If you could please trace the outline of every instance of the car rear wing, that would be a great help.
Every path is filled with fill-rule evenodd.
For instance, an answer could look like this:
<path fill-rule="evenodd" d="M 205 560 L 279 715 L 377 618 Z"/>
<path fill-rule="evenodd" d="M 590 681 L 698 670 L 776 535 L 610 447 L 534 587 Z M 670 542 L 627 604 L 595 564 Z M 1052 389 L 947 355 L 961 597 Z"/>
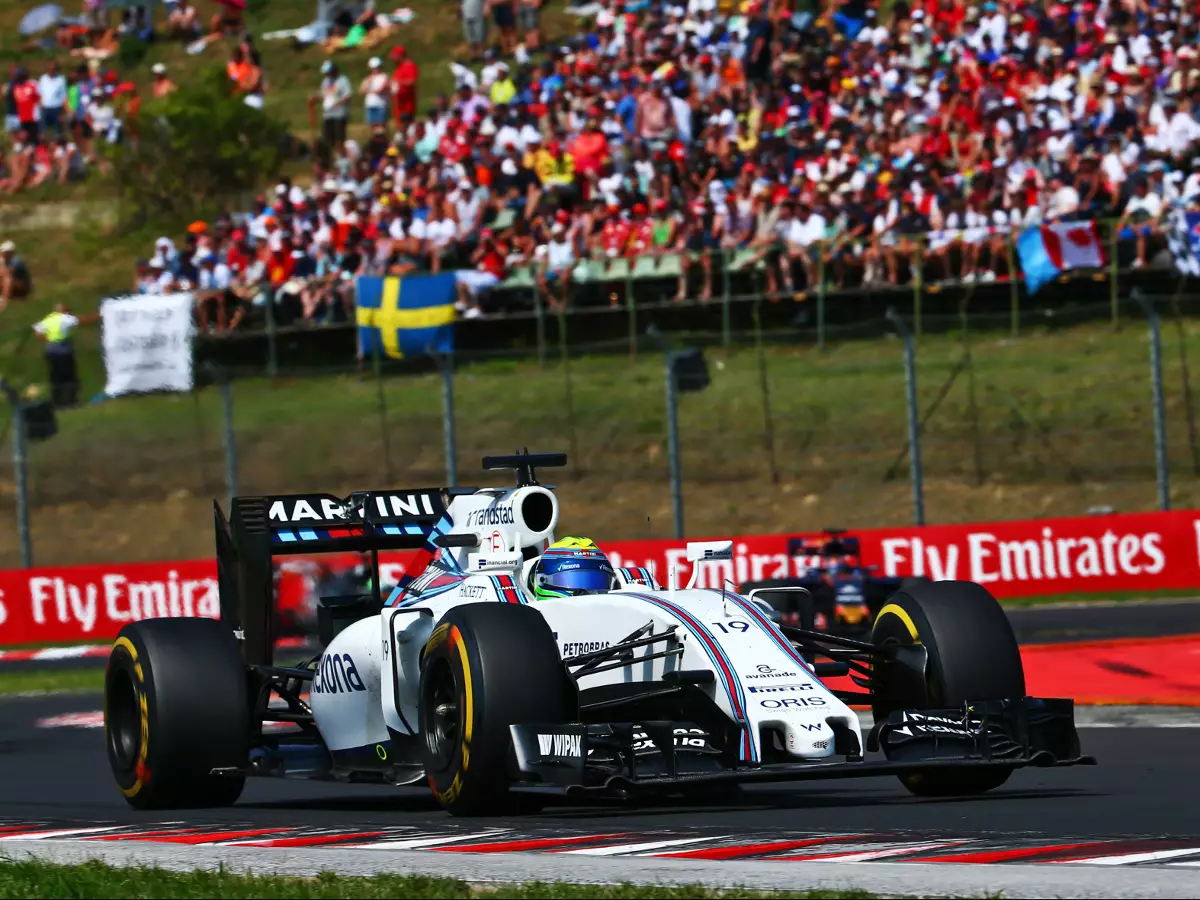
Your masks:
<path fill-rule="evenodd" d="M 344 499 L 325 494 L 234 497 L 228 520 L 216 500 L 213 505 L 221 619 L 240 637 L 247 664 L 271 665 L 274 645 L 274 588 L 272 560 L 276 556 L 350 551 L 369 552 L 376 600 L 381 603 L 378 551 L 423 548 L 445 513 L 451 494 L 475 489 L 424 489 L 357 492 Z"/>

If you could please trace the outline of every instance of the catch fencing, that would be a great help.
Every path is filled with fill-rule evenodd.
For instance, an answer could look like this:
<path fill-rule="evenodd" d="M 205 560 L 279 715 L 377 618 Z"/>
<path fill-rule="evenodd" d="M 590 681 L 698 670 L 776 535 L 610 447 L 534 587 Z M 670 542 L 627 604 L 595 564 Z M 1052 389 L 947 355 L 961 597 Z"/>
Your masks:
<path fill-rule="evenodd" d="M 811 327 L 639 336 L 619 344 L 589 342 L 586 327 L 559 322 L 542 358 L 464 353 L 403 370 L 372 360 L 336 368 L 281 368 L 276 375 L 212 367 L 194 392 L 118 399 L 59 412 L 59 434 L 28 446 L 28 484 L 33 557 L 57 563 L 201 557 L 211 553 L 205 504 L 237 494 L 324 491 L 340 495 L 367 487 L 497 483 L 504 475 L 479 471 L 481 456 L 523 448 L 568 451 L 568 468 L 542 474 L 564 498 L 561 531 L 612 539 L 790 532 L 829 526 L 854 528 L 1082 514 L 1105 506 L 1122 512 L 1197 505 L 1200 462 L 1190 370 L 1200 354 L 1196 325 L 1162 299 L 1153 317 L 1149 301 L 1123 303 L 1120 328 L 1105 324 L 1066 329 L 1029 318 L 1015 335 L 1007 316 L 972 315 L 964 303 L 957 324 L 917 337 L 910 316 L 893 315 L 888 336 L 864 342 L 830 331 L 819 346 Z M 667 390 L 667 357 L 690 348 L 701 350 L 709 382 L 700 390 Z M 20 565 L 18 528 L 0 530 L 0 566 Z M 0 482 L 2 513 L 15 524 L 13 479 Z M 674 405 L 677 434 L 671 441 L 668 399 Z"/>

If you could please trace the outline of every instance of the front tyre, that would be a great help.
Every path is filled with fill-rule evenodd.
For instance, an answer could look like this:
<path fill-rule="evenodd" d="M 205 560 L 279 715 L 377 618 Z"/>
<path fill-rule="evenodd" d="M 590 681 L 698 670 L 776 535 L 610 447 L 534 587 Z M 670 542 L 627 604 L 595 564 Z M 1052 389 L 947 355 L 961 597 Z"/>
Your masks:
<path fill-rule="evenodd" d="M 129 805 L 137 809 L 172 809 L 220 807 L 234 804 L 243 790 L 244 776 L 211 775 L 214 768 L 241 768 L 247 763 L 249 751 L 249 708 L 245 670 L 233 635 L 226 624 L 206 618 L 159 618 L 124 625 L 110 652 L 105 678 L 105 741 L 110 767 L 119 788 Z"/>
<path fill-rule="evenodd" d="M 1015 699 L 1025 696 L 1023 667 L 1018 645 L 1004 610 L 984 587 L 968 581 L 909 583 L 889 599 L 877 615 L 872 634 L 873 643 L 923 644 L 928 656 L 925 683 L 880 691 L 872 697 L 875 722 L 885 719 L 894 709 L 942 709 L 958 707 L 969 701 Z M 1012 770 L 983 769 L 916 773 L 899 777 L 907 789 L 918 796 L 952 796 L 978 794 L 1004 784 Z"/>
<path fill-rule="evenodd" d="M 437 801 L 453 815 L 472 816 L 501 814 L 531 810 L 531 799 L 510 793 L 513 771 L 510 724 L 562 724 L 577 719 L 577 690 L 563 667 L 554 635 L 541 613 L 531 606 L 494 603 L 472 603 L 450 609 L 434 630 L 423 652 L 419 693 L 419 715 L 422 757 L 428 781 Z"/>

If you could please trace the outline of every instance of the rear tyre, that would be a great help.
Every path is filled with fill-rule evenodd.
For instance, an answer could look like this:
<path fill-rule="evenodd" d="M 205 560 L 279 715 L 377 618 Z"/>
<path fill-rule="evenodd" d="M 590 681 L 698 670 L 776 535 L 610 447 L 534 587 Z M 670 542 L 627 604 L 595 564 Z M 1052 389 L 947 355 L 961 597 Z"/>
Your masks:
<path fill-rule="evenodd" d="M 1023 667 L 1017 642 L 1004 610 L 983 586 L 961 580 L 908 584 L 887 601 L 877 616 L 871 637 L 874 643 L 923 644 L 929 654 L 924 689 L 889 690 L 873 698 L 873 711 L 876 722 L 886 718 L 894 709 L 933 709 L 957 707 L 968 701 L 1021 698 L 1025 693 Z M 919 773 L 899 777 L 907 789 L 918 796 L 950 796 L 982 793 L 1005 783 L 1012 771 L 990 769 Z"/>
<path fill-rule="evenodd" d="M 539 798 L 509 792 L 514 764 L 509 726 L 516 724 L 560 724 L 577 720 L 577 693 L 562 664 L 555 637 L 542 614 L 531 606 L 494 603 L 471 603 L 449 610 L 435 629 L 424 649 L 420 676 L 419 713 L 422 758 L 430 787 L 440 804 L 452 814 L 464 816 L 495 815 L 536 811 Z"/>
<path fill-rule="evenodd" d="M 226 624 L 206 618 L 162 618 L 139 621 L 122 627 L 110 654 L 105 675 L 105 734 L 107 754 L 115 780 L 127 802 L 136 809 L 212 808 L 234 804 L 243 790 L 244 776 L 211 775 L 214 768 L 239 768 L 247 763 L 249 751 L 249 704 L 244 666 L 234 637 Z"/>

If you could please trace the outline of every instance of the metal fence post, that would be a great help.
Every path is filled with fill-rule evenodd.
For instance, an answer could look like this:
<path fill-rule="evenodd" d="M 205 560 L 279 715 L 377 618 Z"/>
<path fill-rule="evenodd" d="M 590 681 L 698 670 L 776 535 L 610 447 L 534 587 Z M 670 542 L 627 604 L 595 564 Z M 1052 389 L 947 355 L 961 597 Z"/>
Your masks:
<path fill-rule="evenodd" d="M 826 241 L 821 241 L 818 246 L 817 306 L 816 319 L 818 349 L 824 350 L 826 342 L 826 280 L 825 257 Z"/>
<path fill-rule="evenodd" d="M 557 320 L 561 364 L 563 372 L 564 399 L 568 428 L 568 458 L 577 461 L 571 471 L 575 474 L 583 474 L 583 461 L 578 447 L 577 436 L 577 421 L 573 396 L 573 385 L 567 331 L 566 311 L 559 309 Z"/>
<path fill-rule="evenodd" d="M 677 410 L 678 402 L 673 368 L 674 354 L 669 345 L 664 352 L 665 363 L 666 401 L 668 423 L 668 451 L 670 470 L 670 485 L 672 500 L 675 539 L 682 539 L 684 532 L 683 515 L 683 502 L 681 480 L 681 466 L 679 442 Z"/>
<path fill-rule="evenodd" d="M 1159 318 L 1152 302 L 1148 300 L 1139 288 L 1135 288 L 1132 293 L 1133 298 L 1141 305 L 1149 320 L 1150 330 L 1150 354 L 1154 423 L 1154 435 L 1156 466 L 1156 476 L 1160 509 L 1165 511 L 1170 509 L 1168 456 L 1167 451 L 1165 409 L 1161 354 L 1161 331 Z"/>
<path fill-rule="evenodd" d="M 753 313 L 755 345 L 759 371 L 760 391 L 762 397 L 764 421 L 764 442 L 768 457 L 772 483 L 778 485 L 780 478 L 775 452 L 773 419 L 770 394 L 770 385 L 762 335 L 760 309 L 761 297 L 755 301 Z"/>
<path fill-rule="evenodd" d="M 1006 250 L 1009 280 L 1010 296 L 1010 335 L 1014 337 L 1018 336 L 1020 328 L 1020 310 L 1019 287 L 1020 279 L 1017 273 L 1015 257 L 1013 232 L 1010 231 L 1006 239 Z"/>
<path fill-rule="evenodd" d="M 0 387 L 10 403 L 13 419 L 13 462 L 16 493 L 19 540 L 22 567 L 27 569 L 33 566 L 29 518 L 26 441 L 25 424 L 21 400 L 16 390 L 1 377 Z"/>
<path fill-rule="evenodd" d="M 1110 270 L 1109 273 L 1111 317 L 1112 323 L 1115 327 L 1119 322 L 1119 260 L 1118 256 L 1119 242 L 1119 229 L 1115 227 L 1115 223 L 1108 221 L 1110 242 L 1109 253 Z"/>
<path fill-rule="evenodd" d="M 270 378 L 275 378 L 278 373 L 278 358 L 276 338 L 277 332 L 275 317 L 275 294 L 268 284 L 265 289 L 266 302 L 265 315 L 265 327 L 267 339 L 268 354 L 267 363 L 267 373 Z"/>
<path fill-rule="evenodd" d="M 457 445 L 454 400 L 453 355 L 447 354 L 441 358 L 444 438 L 444 450 L 446 458 L 447 487 L 457 487 Z"/>
<path fill-rule="evenodd" d="M 915 349 L 913 335 L 894 308 L 889 307 L 885 315 L 904 340 L 905 352 L 906 399 L 909 440 L 910 475 L 912 485 L 915 525 L 925 525 L 923 495 L 923 474 L 921 462 L 919 412 L 917 400 Z"/>
<path fill-rule="evenodd" d="M 227 371 L 221 370 L 218 377 L 222 401 L 223 423 L 223 439 L 225 455 L 225 482 L 228 508 L 232 510 L 233 498 L 238 495 L 238 476 L 237 449 L 233 413 L 233 395 L 230 381 Z"/>
<path fill-rule="evenodd" d="M 544 367 L 546 360 L 546 339 L 545 326 L 546 315 L 540 291 L 534 288 L 534 304 L 537 338 L 536 336 L 539 366 Z"/>
<path fill-rule="evenodd" d="M 718 251 L 710 250 L 704 251 L 708 256 L 710 267 L 710 272 L 708 285 L 711 291 L 711 266 L 715 255 L 719 252 L 722 269 L 723 286 L 722 297 L 722 346 L 725 351 L 729 350 L 731 342 L 730 276 L 729 267 L 731 261 L 726 249 L 722 248 Z"/>
<path fill-rule="evenodd" d="M 922 296 L 924 287 L 923 278 L 923 245 L 919 240 L 910 260 L 912 268 L 914 331 L 918 340 L 922 333 Z"/>
<path fill-rule="evenodd" d="M 380 347 L 376 343 L 372 356 L 373 372 L 377 388 L 378 409 L 380 424 L 381 443 L 384 459 L 384 478 L 387 485 L 393 481 L 390 463 L 390 442 L 388 424 L 388 418 L 383 373 L 383 363 L 380 353 Z"/>

